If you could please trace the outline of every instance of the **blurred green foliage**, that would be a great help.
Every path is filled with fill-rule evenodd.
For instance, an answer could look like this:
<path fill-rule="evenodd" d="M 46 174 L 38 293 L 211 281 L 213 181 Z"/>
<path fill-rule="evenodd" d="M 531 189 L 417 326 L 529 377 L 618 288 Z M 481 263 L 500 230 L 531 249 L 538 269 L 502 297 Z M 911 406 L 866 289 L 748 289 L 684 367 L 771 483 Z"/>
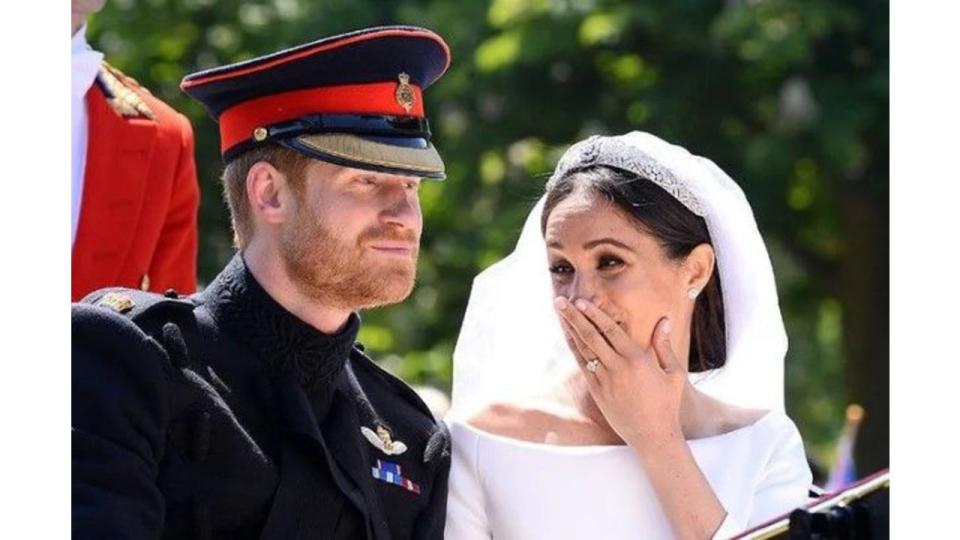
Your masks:
<path fill-rule="evenodd" d="M 787 366 L 788 410 L 798 423 L 812 455 L 828 465 L 847 401 L 863 402 L 868 411 L 858 459 L 865 472 L 887 464 L 887 270 L 888 8 L 886 2 L 809 0 L 645 1 L 621 0 L 505 0 L 452 2 L 437 0 L 113 0 L 89 22 L 88 39 L 114 63 L 190 118 L 196 130 L 198 171 L 202 185 L 200 279 L 207 283 L 232 254 L 227 212 L 219 193 L 220 162 L 215 124 L 177 86 L 187 72 L 240 60 L 363 26 L 400 23 L 427 26 L 444 36 L 454 53 L 451 71 L 426 94 L 437 145 L 446 159 L 449 180 L 425 185 L 421 196 L 426 225 L 416 291 L 405 304 L 365 313 L 361 339 L 383 364 L 409 381 L 449 388 L 452 351 L 474 274 L 511 251 L 523 221 L 558 156 L 571 143 L 590 134 L 645 129 L 711 158 L 741 183 L 751 201 L 771 251 L 791 345 Z"/>

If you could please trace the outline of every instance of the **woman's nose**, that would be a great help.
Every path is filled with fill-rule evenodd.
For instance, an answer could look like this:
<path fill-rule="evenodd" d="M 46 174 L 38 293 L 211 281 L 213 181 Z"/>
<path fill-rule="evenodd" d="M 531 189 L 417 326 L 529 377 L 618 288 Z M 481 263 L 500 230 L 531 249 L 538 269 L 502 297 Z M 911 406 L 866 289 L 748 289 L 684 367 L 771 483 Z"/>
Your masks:
<path fill-rule="evenodd" d="M 571 301 L 580 298 L 587 300 L 594 304 L 597 302 L 598 290 L 592 277 L 578 273 L 575 277 L 570 287 L 567 292 L 567 298 Z"/>

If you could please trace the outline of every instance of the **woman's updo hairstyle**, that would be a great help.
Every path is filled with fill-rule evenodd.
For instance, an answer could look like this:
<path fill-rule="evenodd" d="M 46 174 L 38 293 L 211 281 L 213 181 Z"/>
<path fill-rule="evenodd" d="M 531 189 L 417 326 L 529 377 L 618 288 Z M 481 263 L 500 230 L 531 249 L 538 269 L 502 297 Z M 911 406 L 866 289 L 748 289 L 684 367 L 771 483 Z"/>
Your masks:
<path fill-rule="evenodd" d="M 650 234 L 658 241 L 669 259 L 680 262 L 699 244 L 712 244 L 705 220 L 692 212 L 670 194 L 652 181 L 628 171 L 600 165 L 593 165 L 570 171 L 548 183 L 541 221 L 541 232 L 545 234 L 548 218 L 553 209 L 562 201 L 575 192 L 587 191 L 604 196 L 635 219 L 639 228 Z M 697 298 L 692 319 L 689 372 L 699 372 L 722 367 L 726 360 L 726 345 L 723 301 L 719 273 L 716 265 L 709 281 Z"/>

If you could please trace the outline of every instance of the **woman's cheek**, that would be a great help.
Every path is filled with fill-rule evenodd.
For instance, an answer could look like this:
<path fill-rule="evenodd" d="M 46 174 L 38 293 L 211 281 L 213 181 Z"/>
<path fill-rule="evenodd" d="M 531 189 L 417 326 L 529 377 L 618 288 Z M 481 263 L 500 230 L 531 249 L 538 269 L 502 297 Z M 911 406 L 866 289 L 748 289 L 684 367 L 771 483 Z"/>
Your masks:
<path fill-rule="evenodd" d="M 630 329 L 628 333 L 635 342 L 643 348 L 648 348 L 652 345 L 651 337 L 655 322 L 651 322 L 645 318 L 641 321 L 633 320 L 629 326 Z"/>
<path fill-rule="evenodd" d="M 669 311 L 660 298 L 651 291 L 637 288 L 631 291 L 621 291 L 620 298 L 616 303 L 621 309 L 620 319 L 624 322 L 627 332 L 634 341 L 642 347 L 649 348 L 652 343 L 651 339 L 654 328 L 661 317 Z"/>

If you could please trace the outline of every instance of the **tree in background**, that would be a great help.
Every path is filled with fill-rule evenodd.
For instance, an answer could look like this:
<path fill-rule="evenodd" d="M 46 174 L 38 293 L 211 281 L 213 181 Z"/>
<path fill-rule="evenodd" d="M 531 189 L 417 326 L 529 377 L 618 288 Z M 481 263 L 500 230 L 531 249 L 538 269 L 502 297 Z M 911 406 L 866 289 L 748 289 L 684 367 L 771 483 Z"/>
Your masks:
<path fill-rule="evenodd" d="M 197 136 L 197 163 L 202 186 L 200 281 L 209 281 L 232 254 L 227 211 L 219 193 L 220 162 L 216 127 L 197 104 L 178 91 L 178 82 L 186 72 L 240 60 L 362 26 L 402 23 L 427 26 L 447 38 L 455 57 L 450 71 L 430 92 L 428 113 L 450 176 L 446 182 L 424 184 L 421 197 L 425 220 L 418 285 L 412 297 L 402 305 L 365 313 L 360 339 L 385 366 L 410 381 L 449 388 L 452 351 L 474 275 L 509 252 L 556 159 L 569 144 L 590 134 L 647 130 L 711 158 L 739 182 L 749 196 L 773 257 L 791 347 L 787 362 L 788 410 L 798 423 L 812 456 L 828 464 L 847 402 L 860 402 L 866 411 L 856 459 L 863 474 L 888 465 L 888 7 L 886 2 L 806 0 L 650 1 L 610 0 L 373 1 L 369 0 L 114 0 L 91 22 L 89 36 L 114 64 L 137 78 L 192 119 Z"/>

